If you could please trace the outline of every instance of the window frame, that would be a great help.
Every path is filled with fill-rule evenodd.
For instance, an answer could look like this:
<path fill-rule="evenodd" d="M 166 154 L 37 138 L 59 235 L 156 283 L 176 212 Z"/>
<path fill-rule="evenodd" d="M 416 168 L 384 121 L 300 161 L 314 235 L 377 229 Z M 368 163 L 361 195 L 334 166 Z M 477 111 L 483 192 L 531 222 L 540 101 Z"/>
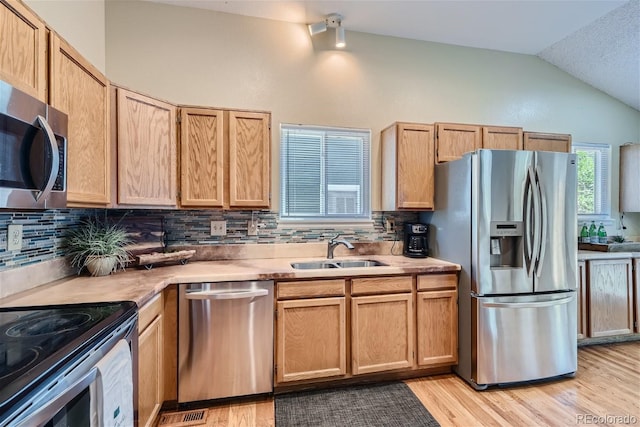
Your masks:
<path fill-rule="evenodd" d="M 372 160 L 371 139 L 371 129 L 365 129 L 329 126 L 280 123 L 280 163 L 279 167 L 280 177 L 280 207 L 278 217 L 278 221 L 289 224 L 312 225 L 335 224 L 355 224 L 372 223 L 372 206 L 371 195 L 372 173 L 371 164 Z M 323 135 L 320 149 L 323 160 L 320 166 L 320 183 L 324 188 L 325 195 L 319 199 L 321 211 L 325 211 L 325 215 L 290 215 L 287 209 L 287 194 L 286 181 L 287 175 L 286 166 L 287 162 L 284 137 L 286 131 L 306 131 Z M 361 182 L 361 188 L 358 192 L 360 196 L 359 201 L 362 205 L 363 215 L 339 214 L 326 215 L 329 203 L 329 186 L 347 186 L 356 185 L 348 183 L 332 184 L 327 183 L 326 164 L 326 151 L 325 146 L 327 134 L 336 137 L 363 137 L 364 148 L 361 152 L 362 158 L 362 173 L 368 176 L 363 176 Z"/>
<path fill-rule="evenodd" d="M 612 203 L 612 144 L 584 142 L 573 142 L 571 146 L 571 153 L 576 154 L 576 174 L 579 166 L 578 164 L 579 160 L 576 152 L 581 150 L 588 151 L 598 151 L 605 156 L 606 164 L 595 165 L 594 190 L 596 194 L 595 198 L 601 200 L 594 203 L 601 205 L 601 213 L 581 213 L 577 212 L 578 221 L 600 221 L 607 222 L 612 221 L 612 212 L 613 208 Z M 578 176 L 576 176 L 576 181 L 577 187 L 579 187 Z M 576 198 L 578 198 L 577 190 L 576 192 Z M 602 157 L 599 162 L 602 162 Z"/>

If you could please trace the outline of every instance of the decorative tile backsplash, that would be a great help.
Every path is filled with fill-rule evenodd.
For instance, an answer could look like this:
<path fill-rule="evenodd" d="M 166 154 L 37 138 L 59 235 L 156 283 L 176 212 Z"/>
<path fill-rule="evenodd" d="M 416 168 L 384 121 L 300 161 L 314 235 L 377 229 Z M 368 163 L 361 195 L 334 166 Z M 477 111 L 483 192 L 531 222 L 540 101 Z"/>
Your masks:
<path fill-rule="evenodd" d="M 418 222 L 418 212 L 372 212 L 372 223 L 361 224 L 335 224 L 319 227 L 308 227 L 300 224 L 290 225 L 283 223 L 278 224 L 278 214 L 270 211 L 175 210 L 113 210 L 93 209 L 63 209 L 32 212 L 0 212 L 0 271 L 45 261 L 63 256 L 62 240 L 66 230 L 76 225 L 86 216 L 107 214 L 111 218 L 116 219 L 122 215 L 138 217 L 163 217 L 167 246 L 282 243 L 318 242 L 338 233 L 345 238 L 358 242 L 390 241 L 402 238 L 402 224 L 406 222 Z M 7 227 L 11 224 L 23 224 L 23 245 L 21 251 L 7 251 Z M 210 221 L 227 221 L 227 236 L 210 236 Z M 252 218 L 261 224 L 257 236 L 247 236 L 247 224 Z M 397 233 L 387 233 L 384 228 L 384 218 L 394 219 Z"/>

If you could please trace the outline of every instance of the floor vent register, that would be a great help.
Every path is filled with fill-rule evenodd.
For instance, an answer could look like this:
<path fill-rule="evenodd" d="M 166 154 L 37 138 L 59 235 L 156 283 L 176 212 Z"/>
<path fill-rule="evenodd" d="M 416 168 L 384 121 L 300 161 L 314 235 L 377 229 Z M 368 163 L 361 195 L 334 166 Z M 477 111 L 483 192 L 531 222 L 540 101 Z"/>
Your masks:
<path fill-rule="evenodd" d="M 203 425 L 206 421 L 206 410 L 196 410 L 193 411 L 169 413 L 161 415 L 158 425 L 160 427 L 181 427 Z"/>

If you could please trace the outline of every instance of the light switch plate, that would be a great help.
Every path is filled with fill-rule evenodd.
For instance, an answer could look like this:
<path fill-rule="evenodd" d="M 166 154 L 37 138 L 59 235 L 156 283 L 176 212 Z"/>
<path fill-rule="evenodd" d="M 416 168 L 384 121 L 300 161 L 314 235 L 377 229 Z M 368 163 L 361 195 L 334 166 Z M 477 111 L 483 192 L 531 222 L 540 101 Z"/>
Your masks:
<path fill-rule="evenodd" d="M 224 236 L 227 234 L 226 225 L 226 221 L 211 221 L 211 230 L 210 235 L 213 236 Z"/>
<path fill-rule="evenodd" d="M 21 250 L 23 241 L 23 225 L 16 224 L 8 225 L 7 249 L 8 251 Z"/>

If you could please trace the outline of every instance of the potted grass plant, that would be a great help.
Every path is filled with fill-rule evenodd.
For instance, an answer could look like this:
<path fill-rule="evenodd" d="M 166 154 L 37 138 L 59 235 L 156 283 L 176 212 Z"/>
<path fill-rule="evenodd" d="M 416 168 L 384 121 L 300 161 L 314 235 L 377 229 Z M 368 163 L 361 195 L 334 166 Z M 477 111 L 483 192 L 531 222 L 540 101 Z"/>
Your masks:
<path fill-rule="evenodd" d="M 101 276 L 108 275 L 119 269 L 123 269 L 130 258 L 130 254 L 125 248 L 131 241 L 125 229 L 117 224 L 109 224 L 106 220 L 102 221 L 97 218 L 84 219 L 79 226 L 70 230 L 66 237 L 66 243 L 67 253 L 70 257 L 72 266 L 77 267 L 80 273 L 85 266 L 92 276 Z"/>

